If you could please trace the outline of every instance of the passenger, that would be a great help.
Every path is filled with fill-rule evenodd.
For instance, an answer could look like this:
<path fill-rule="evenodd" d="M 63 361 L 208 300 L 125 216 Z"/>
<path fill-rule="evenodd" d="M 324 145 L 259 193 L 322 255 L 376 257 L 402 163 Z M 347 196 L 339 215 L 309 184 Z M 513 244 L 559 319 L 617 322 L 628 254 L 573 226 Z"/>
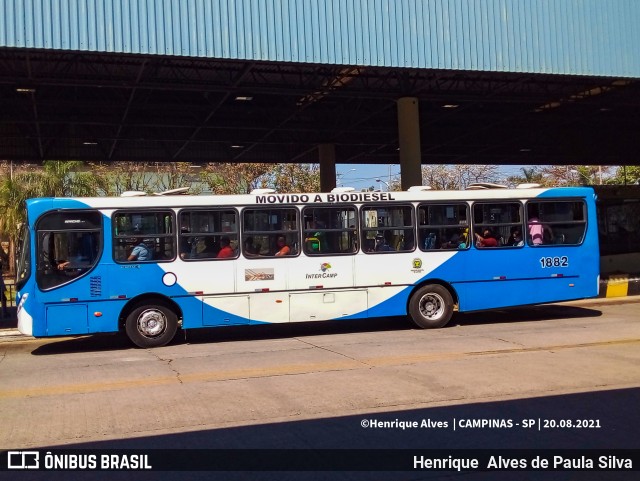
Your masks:
<path fill-rule="evenodd" d="M 541 223 L 537 217 L 530 217 L 528 225 L 529 237 L 533 245 L 541 245 L 546 241 L 552 241 L 554 237 L 553 233 L 550 227 Z"/>
<path fill-rule="evenodd" d="M 227 236 L 222 236 L 220 239 L 221 248 L 217 255 L 217 258 L 230 258 L 235 256 L 235 251 L 230 245 L 230 238 Z"/>
<path fill-rule="evenodd" d="M 218 257 L 220 249 L 213 236 L 205 236 L 203 239 L 204 248 L 194 257 L 199 258 L 211 258 Z"/>
<path fill-rule="evenodd" d="M 381 234 L 377 234 L 375 240 L 375 251 L 393 251 L 393 247 L 389 246 L 387 241 L 385 237 Z"/>
<path fill-rule="evenodd" d="M 507 241 L 507 245 L 510 246 L 520 246 L 524 245 L 522 234 L 520 227 L 513 227 L 512 226 L 510 235 Z"/>
<path fill-rule="evenodd" d="M 286 244 L 286 240 L 284 236 L 279 236 L 277 239 L 275 256 L 284 256 L 288 255 L 292 252 L 291 251 L 290 247 Z"/>
<path fill-rule="evenodd" d="M 490 229 L 484 229 L 482 236 L 475 232 L 476 240 L 476 246 L 481 248 L 488 247 L 498 247 L 498 242 L 494 235 Z"/>
<path fill-rule="evenodd" d="M 442 249 L 452 249 L 465 248 L 466 246 L 460 233 L 454 232 L 449 241 L 443 242 L 441 246 Z"/>
<path fill-rule="evenodd" d="M 254 245 L 254 242 L 253 237 L 247 237 L 244 242 L 244 247 L 243 252 L 246 256 L 250 257 L 254 256 L 258 256 L 260 251 L 260 245 Z"/>
<path fill-rule="evenodd" d="M 153 254 L 151 250 L 145 243 L 143 237 L 137 237 L 135 240 L 136 244 L 127 259 L 129 261 L 145 261 L 152 260 Z"/>
<path fill-rule="evenodd" d="M 305 239 L 305 244 L 309 246 L 309 250 L 316 252 L 327 251 L 327 244 L 325 232 L 320 230 L 320 232 L 314 229 L 325 229 L 326 227 L 323 221 L 319 220 L 312 220 L 309 225 L 309 229 L 313 229 L 313 232 L 309 232 L 307 237 Z"/>

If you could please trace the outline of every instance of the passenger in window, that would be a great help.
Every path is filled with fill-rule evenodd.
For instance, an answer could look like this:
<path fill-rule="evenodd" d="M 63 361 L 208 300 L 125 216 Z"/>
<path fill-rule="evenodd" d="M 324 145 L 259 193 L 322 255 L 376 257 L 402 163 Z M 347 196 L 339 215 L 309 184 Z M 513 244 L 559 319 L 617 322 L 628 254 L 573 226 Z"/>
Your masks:
<path fill-rule="evenodd" d="M 305 244 L 310 247 L 313 252 L 320 252 L 328 250 L 327 246 L 327 242 L 325 232 L 321 231 L 317 231 L 313 230 L 315 231 L 309 233 L 308 237 L 305 238 Z M 312 220 L 309 226 L 309 229 L 325 229 L 326 227 L 323 221 L 319 220 Z"/>
<path fill-rule="evenodd" d="M 292 252 L 291 251 L 290 247 L 286 244 L 286 240 L 284 236 L 280 236 L 277 238 L 276 245 L 276 249 L 275 256 L 284 256 L 288 255 Z"/>
<path fill-rule="evenodd" d="M 197 254 L 196 258 L 211 258 L 218 257 L 220 249 L 213 236 L 205 236 L 203 239 L 203 249 Z M 222 238 L 221 243 L 222 245 Z"/>
<path fill-rule="evenodd" d="M 375 240 L 375 251 L 379 252 L 384 251 L 393 251 L 392 247 L 388 245 L 388 242 L 385 237 L 381 234 L 377 234 Z"/>
<path fill-rule="evenodd" d="M 244 242 L 244 247 L 243 251 L 245 255 L 251 257 L 260 255 L 259 254 L 261 246 L 258 244 L 259 245 L 254 245 L 254 241 L 253 237 L 247 237 Z"/>
<path fill-rule="evenodd" d="M 145 243 L 143 237 L 137 237 L 135 241 L 136 243 L 131 253 L 126 260 L 131 261 L 145 261 L 152 260 L 153 254 L 151 250 Z"/>
<path fill-rule="evenodd" d="M 431 232 L 425 237 L 424 242 L 424 250 L 430 250 L 435 249 L 437 248 L 436 243 L 436 241 L 437 237 L 435 233 Z"/>
<path fill-rule="evenodd" d="M 511 230 L 510 235 L 507 241 L 506 245 L 511 246 L 520 246 L 524 245 L 524 241 L 522 235 L 522 230 L 518 227 L 512 227 Z"/>
<path fill-rule="evenodd" d="M 217 255 L 217 258 L 229 258 L 234 257 L 235 253 L 234 249 L 230 245 L 230 238 L 227 236 L 222 236 L 220 239 L 221 248 Z"/>
<path fill-rule="evenodd" d="M 529 237 L 533 245 L 541 245 L 545 243 L 553 242 L 554 237 L 553 233 L 550 227 L 541 223 L 538 218 L 534 216 L 529 218 L 528 229 L 529 233 Z"/>
<path fill-rule="evenodd" d="M 476 246 L 481 248 L 488 247 L 498 247 L 498 242 L 494 234 L 490 229 L 484 229 L 482 235 L 475 233 L 476 241 Z"/>
<path fill-rule="evenodd" d="M 443 242 L 441 247 L 444 249 L 464 249 L 467 245 L 461 232 L 454 232 L 449 240 L 445 242 Z"/>

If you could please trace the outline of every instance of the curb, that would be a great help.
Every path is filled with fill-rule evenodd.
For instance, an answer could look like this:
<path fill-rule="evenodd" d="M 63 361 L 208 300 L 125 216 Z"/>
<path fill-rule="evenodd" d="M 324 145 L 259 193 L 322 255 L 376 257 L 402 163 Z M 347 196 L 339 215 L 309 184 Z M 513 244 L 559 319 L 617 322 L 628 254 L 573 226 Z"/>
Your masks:
<path fill-rule="evenodd" d="M 607 298 L 640 295 L 640 274 L 630 274 L 623 273 L 612 275 L 600 279 L 599 297 L 605 297 Z"/>
<path fill-rule="evenodd" d="M 13 328 L 0 328 L 0 343 L 16 341 L 23 340 L 31 340 L 36 339 L 31 336 L 24 335 L 20 333 L 17 329 Z"/>

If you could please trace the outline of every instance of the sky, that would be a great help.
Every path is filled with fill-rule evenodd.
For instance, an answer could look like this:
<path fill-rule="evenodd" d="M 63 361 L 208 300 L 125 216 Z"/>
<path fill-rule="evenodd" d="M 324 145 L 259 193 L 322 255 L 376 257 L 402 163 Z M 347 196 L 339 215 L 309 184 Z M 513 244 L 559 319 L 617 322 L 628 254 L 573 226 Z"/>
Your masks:
<path fill-rule="evenodd" d="M 392 180 L 399 177 L 400 173 L 400 164 L 394 164 L 388 165 L 384 164 L 336 164 L 337 180 L 337 186 L 352 187 L 357 191 L 373 186 L 375 190 L 387 190 L 387 184 Z M 506 178 L 512 175 L 522 174 L 522 167 L 531 167 L 526 165 L 509 165 L 507 166 L 501 166 L 500 171 Z M 380 179 L 379 183 L 376 179 Z"/>

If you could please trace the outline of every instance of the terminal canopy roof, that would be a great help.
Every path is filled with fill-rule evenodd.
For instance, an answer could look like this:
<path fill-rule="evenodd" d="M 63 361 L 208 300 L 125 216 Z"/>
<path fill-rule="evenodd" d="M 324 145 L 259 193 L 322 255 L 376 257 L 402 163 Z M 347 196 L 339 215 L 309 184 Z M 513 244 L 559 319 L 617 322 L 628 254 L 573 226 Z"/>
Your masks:
<path fill-rule="evenodd" d="M 541 164 L 633 164 L 640 150 L 640 85 L 637 80 L 602 77 L 371 67 L 182 58 L 154 56 L 0 49 L 0 158 L 30 162 L 43 160 L 237 162 L 318 162 L 318 144 L 335 144 L 337 163 L 398 163 L 397 99 L 407 96 L 419 99 L 422 163 Z"/>

